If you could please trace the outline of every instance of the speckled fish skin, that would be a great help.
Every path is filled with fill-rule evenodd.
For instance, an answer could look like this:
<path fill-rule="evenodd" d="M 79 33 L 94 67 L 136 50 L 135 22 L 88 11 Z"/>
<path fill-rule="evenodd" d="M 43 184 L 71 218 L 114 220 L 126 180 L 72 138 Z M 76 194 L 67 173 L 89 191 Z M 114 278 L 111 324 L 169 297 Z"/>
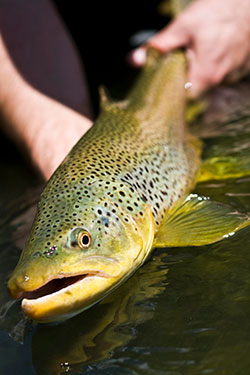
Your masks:
<path fill-rule="evenodd" d="M 116 103 L 110 102 L 103 103 L 103 110 L 92 128 L 83 136 L 53 175 L 42 193 L 32 231 L 8 285 L 11 295 L 15 298 L 25 297 L 22 303 L 23 311 L 30 317 L 42 322 L 66 319 L 89 307 L 101 299 L 128 278 L 145 260 L 152 249 L 154 237 L 157 232 L 166 213 L 179 198 L 187 196 L 193 186 L 199 166 L 200 145 L 188 134 L 184 123 L 185 97 L 184 91 L 186 63 L 182 52 L 176 52 L 166 57 L 160 57 L 153 49 L 149 54 L 146 66 L 133 90 L 125 101 Z M 67 280 L 66 288 L 38 297 L 31 293 L 55 279 Z M 79 233 L 85 230 L 91 235 L 91 245 L 83 249 L 79 244 Z M 70 277 L 77 275 L 80 280 L 69 285 Z M 80 275 L 87 275 L 82 280 Z"/>

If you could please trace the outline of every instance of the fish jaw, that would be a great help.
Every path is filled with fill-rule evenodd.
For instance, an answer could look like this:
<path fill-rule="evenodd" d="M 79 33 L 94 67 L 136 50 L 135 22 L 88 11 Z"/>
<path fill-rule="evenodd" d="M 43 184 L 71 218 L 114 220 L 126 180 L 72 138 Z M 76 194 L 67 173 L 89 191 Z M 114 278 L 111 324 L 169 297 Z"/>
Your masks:
<path fill-rule="evenodd" d="M 106 293 L 121 279 L 127 268 L 121 259 L 101 256 L 94 256 L 86 258 L 84 264 L 82 264 L 76 271 L 75 266 L 71 265 L 71 272 L 59 272 L 53 275 L 37 279 L 36 275 L 30 272 L 14 273 L 9 282 L 8 286 L 9 292 L 13 298 L 18 299 L 23 298 L 21 306 L 24 313 L 29 317 L 39 322 L 46 322 L 61 321 L 69 318 L 77 314 L 105 297 Z"/>
<path fill-rule="evenodd" d="M 108 275 L 94 274 L 86 277 L 58 291 L 41 297 L 36 299 L 23 298 L 21 305 L 22 309 L 26 316 L 41 323 L 59 322 L 70 318 L 78 314 L 104 298 L 110 291 L 114 289 L 114 285 L 117 286 L 118 282 L 121 277 Z"/>
<path fill-rule="evenodd" d="M 37 290 L 24 293 L 24 297 L 32 297 L 30 298 L 23 298 L 21 305 L 22 309 L 26 316 L 38 322 L 43 323 L 58 322 L 63 321 L 72 317 L 89 308 L 104 298 L 132 275 L 140 265 L 142 263 L 137 261 L 133 262 L 129 259 L 125 257 L 121 257 L 114 260 L 115 265 L 111 266 L 112 273 L 90 270 L 92 271 L 87 271 L 83 274 L 73 275 L 68 275 L 66 279 L 75 278 L 79 280 L 57 291 L 43 295 L 37 298 L 31 298 L 41 289 L 47 286 L 47 283 Z M 54 281 L 59 279 L 53 279 L 52 282 Z M 107 265 L 105 269 L 107 272 Z"/>
<path fill-rule="evenodd" d="M 40 289 L 53 280 L 60 280 L 68 278 L 100 273 L 104 275 L 117 276 L 121 271 L 119 261 L 115 257 L 97 256 L 86 256 L 79 257 L 75 253 L 75 257 L 71 256 L 71 261 L 65 262 L 61 262 L 57 258 L 51 261 L 52 260 L 44 258 L 34 259 L 29 259 L 25 262 L 19 262 L 10 278 L 8 282 L 8 287 L 9 293 L 14 299 L 18 299 L 22 297 L 22 295 L 31 293 Z"/>

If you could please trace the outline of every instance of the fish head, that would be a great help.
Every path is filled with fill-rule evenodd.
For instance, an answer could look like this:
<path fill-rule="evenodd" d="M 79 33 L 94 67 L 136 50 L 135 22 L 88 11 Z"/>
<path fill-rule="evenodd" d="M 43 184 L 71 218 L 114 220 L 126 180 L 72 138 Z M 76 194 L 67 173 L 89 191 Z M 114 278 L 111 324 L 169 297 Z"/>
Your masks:
<path fill-rule="evenodd" d="M 135 197 L 126 185 L 120 190 L 110 184 L 108 189 L 101 190 L 94 185 L 83 190 L 77 185 L 71 186 L 69 192 L 62 191 L 56 194 L 49 195 L 49 191 L 43 192 L 30 236 L 24 248 L 19 261 L 8 283 L 9 292 L 13 298 L 22 298 L 22 308 L 25 314 L 31 318 L 40 322 L 48 322 L 65 320 L 88 308 L 103 298 L 124 281 L 141 265 L 152 245 L 154 233 L 153 220 L 151 211 L 144 201 L 134 192 Z"/>

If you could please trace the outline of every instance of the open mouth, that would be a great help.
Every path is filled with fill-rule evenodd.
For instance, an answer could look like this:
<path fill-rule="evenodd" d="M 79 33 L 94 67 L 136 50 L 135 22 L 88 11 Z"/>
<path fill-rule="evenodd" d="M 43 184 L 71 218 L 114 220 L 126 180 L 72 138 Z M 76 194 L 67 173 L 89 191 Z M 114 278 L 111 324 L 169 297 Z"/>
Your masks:
<path fill-rule="evenodd" d="M 106 277 L 104 278 L 111 277 L 111 276 L 102 272 L 101 272 L 95 271 L 97 272 L 93 272 L 80 275 L 64 277 L 62 278 L 56 278 L 48 282 L 39 288 L 35 289 L 36 290 L 25 292 L 21 292 L 23 293 L 17 297 L 21 298 L 32 299 L 37 299 L 45 296 L 50 295 L 68 287 L 69 286 L 78 282 L 84 279 L 95 276 L 100 277 Z"/>

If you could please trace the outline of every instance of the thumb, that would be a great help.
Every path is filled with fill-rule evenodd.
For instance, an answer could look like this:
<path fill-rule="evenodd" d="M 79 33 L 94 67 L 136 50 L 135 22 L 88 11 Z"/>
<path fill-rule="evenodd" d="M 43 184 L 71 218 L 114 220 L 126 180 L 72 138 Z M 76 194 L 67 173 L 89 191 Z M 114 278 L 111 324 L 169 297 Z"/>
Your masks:
<path fill-rule="evenodd" d="M 129 56 L 129 60 L 132 65 L 139 67 L 145 64 L 146 58 L 146 50 L 148 47 L 152 47 L 158 50 L 163 54 L 167 53 L 176 48 L 188 46 L 191 40 L 191 36 L 183 21 L 181 15 L 169 25 L 161 31 L 147 41 L 147 43 L 131 52 Z"/>
<path fill-rule="evenodd" d="M 189 45 L 191 38 L 190 34 L 183 21 L 181 17 L 180 17 L 175 20 L 168 26 L 154 36 L 148 40 L 147 45 L 153 47 L 157 49 L 163 53 L 167 53 L 174 49 L 181 47 L 185 47 Z"/>

